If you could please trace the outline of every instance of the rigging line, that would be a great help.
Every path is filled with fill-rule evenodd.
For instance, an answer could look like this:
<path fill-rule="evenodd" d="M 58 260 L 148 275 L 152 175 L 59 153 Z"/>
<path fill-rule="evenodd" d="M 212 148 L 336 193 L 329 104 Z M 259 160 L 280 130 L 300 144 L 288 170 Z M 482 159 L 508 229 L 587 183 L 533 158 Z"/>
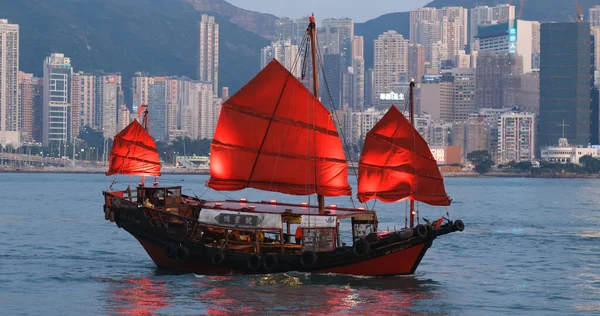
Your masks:
<path fill-rule="evenodd" d="M 405 203 L 405 228 L 408 228 L 408 199 Z"/>
<path fill-rule="evenodd" d="M 248 178 L 248 180 L 246 186 L 247 187 L 249 186 L 254 172 L 259 158 L 264 144 L 265 142 L 275 115 L 287 86 L 287 85 L 289 81 L 289 77 L 293 74 L 289 73 L 285 83 L 282 89 L 279 97 L 268 124 L 260 146 L 257 153 L 252 169 L 252 170 Z"/>
<path fill-rule="evenodd" d="M 319 66 L 321 67 L 321 71 L 326 89 L 329 103 L 332 114 L 331 114 L 334 120 L 334 123 L 337 123 L 338 126 L 341 126 L 340 120 L 336 111 L 335 105 L 333 102 L 331 93 L 325 73 L 325 69 L 323 59 L 320 50 L 317 50 L 317 58 L 319 62 Z M 353 160 L 350 152 L 348 143 L 347 143 L 345 134 L 342 128 L 338 130 L 341 134 L 342 144 L 350 162 L 353 166 Z M 358 184 L 358 173 L 356 168 L 352 169 Z M 353 197 L 351 194 L 351 200 L 354 208 L 356 208 Z M 318 46 L 318 38 L 316 38 L 317 48 Z M 337 126 L 336 129 L 337 132 Z"/>
<path fill-rule="evenodd" d="M 307 37 L 306 34 L 305 35 L 302 40 L 300 45 L 298 48 L 298 53 L 293 62 L 291 72 L 294 73 L 294 70 L 295 72 L 297 66 L 298 66 L 301 54 L 300 53 L 306 42 Z"/>

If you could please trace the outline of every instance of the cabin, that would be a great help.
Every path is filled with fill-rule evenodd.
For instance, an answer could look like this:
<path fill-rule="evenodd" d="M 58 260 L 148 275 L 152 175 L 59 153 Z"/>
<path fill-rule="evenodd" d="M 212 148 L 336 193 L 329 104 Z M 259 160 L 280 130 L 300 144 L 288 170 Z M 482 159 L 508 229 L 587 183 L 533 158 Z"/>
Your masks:
<path fill-rule="evenodd" d="M 207 228 L 203 233 L 203 237 L 207 246 L 222 248 L 232 251 L 238 251 L 246 253 L 257 253 L 298 254 L 304 251 L 323 252 L 330 252 L 342 247 L 349 247 L 357 240 L 368 236 L 377 232 L 377 218 L 375 212 L 362 209 L 339 208 L 332 204 L 320 213 L 317 206 L 305 204 L 287 204 L 274 201 L 249 202 L 245 198 L 238 201 L 232 200 L 207 202 L 203 205 L 198 220 L 201 225 Z M 341 236 L 340 231 L 352 232 L 351 236 Z M 351 225 L 351 230 L 347 227 L 340 229 L 340 226 Z"/>

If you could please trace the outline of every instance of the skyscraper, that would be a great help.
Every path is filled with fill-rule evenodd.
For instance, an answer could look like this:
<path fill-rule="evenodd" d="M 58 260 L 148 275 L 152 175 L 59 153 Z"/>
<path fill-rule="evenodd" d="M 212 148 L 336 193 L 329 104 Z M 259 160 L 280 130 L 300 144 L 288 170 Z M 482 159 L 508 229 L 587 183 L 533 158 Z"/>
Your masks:
<path fill-rule="evenodd" d="M 484 25 L 490 25 L 508 21 L 515 19 L 515 7 L 507 4 L 501 4 L 494 7 L 480 6 L 473 8 L 470 11 L 471 16 L 470 21 L 470 29 L 469 44 L 470 50 L 474 50 L 476 47 L 479 26 Z"/>
<path fill-rule="evenodd" d="M 20 115 L 21 123 L 20 121 L 21 133 L 21 141 L 25 143 L 32 142 L 33 140 L 33 114 L 35 94 L 36 86 L 40 80 L 32 75 L 23 72 L 19 72 L 18 76 L 19 92 L 20 97 L 19 100 L 20 103 L 19 108 L 21 112 Z"/>
<path fill-rule="evenodd" d="M 82 128 L 86 126 L 96 130 L 101 130 L 101 126 L 95 124 L 96 95 L 96 75 L 89 73 L 80 72 L 75 76 L 79 83 L 78 86 L 79 90 L 80 110 L 80 125 Z"/>
<path fill-rule="evenodd" d="M 117 116 L 118 108 L 121 103 L 119 97 L 122 88 L 121 83 L 121 75 L 117 73 L 115 74 L 104 74 L 96 76 L 96 83 L 97 81 L 96 90 L 97 94 L 96 103 L 97 104 L 96 109 L 97 117 L 100 117 L 100 125 L 105 139 L 114 137 L 117 132 Z"/>
<path fill-rule="evenodd" d="M 408 71 L 408 40 L 405 40 L 402 35 L 393 30 L 382 33 L 374 42 L 373 98 L 379 101 L 379 96 L 384 93 L 389 93 L 392 85 L 407 80 L 401 80 L 406 78 Z"/>
<path fill-rule="evenodd" d="M 215 17 L 203 14 L 201 18 L 200 27 L 200 39 L 199 64 L 198 79 L 203 82 L 209 82 L 213 84 L 213 92 L 216 96 L 218 93 L 218 82 L 219 60 L 219 25 L 215 21 Z"/>
<path fill-rule="evenodd" d="M 7 19 L 0 19 L 0 144 L 14 143 L 18 146 L 20 143 L 20 116 L 18 86 L 19 58 L 19 26 L 15 24 L 9 24 Z"/>
<path fill-rule="evenodd" d="M 166 77 L 154 77 L 154 84 L 149 85 L 148 94 L 148 98 L 149 120 L 148 120 L 150 135 L 157 141 L 167 141 L 166 118 L 167 109 L 166 104 Z"/>
<path fill-rule="evenodd" d="M 301 77 L 301 61 L 298 57 L 298 46 L 291 44 L 290 39 L 285 41 L 277 42 L 273 42 L 270 46 L 264 47 L 261 51 L 261 69 L 265 67 L 272 59 L 276 59 L 289 71 L 297 77 Z"/>
<path fill-rule="evenodd" d="M 408 74 L 409 80 L 414 80 L 417 84 L 420 83 L 425 72 L 425 51 L 423 46 L 419 44 L 414 44 L 410 43 L 408 49 Z"/>
<path fill-rule="evenodd" d="M 53 53 L 44 60 L 43 109 L 43 137 L 42 142 L 44 146 L 54 145 L 65 146 L 69 143 L 72 137 L 71 133 L 71 123 L 72 79 L 73 70 L 71 65 L 70 58 L 66 57 L 61 53 Z"/>
<path fill-rule="evenodd" d="M 348 18 L 338 19 L 333 19 L 329 18 L 322 21 L 321 25 L 318 29 L 318 38 L 320 46 L 324 48 L 324 54 L 327 55 L 337 54 L 341 55 L 342 67 L 343 69 L 352 66 L 352 44 L 354 36 L 354 24 L 353 20 Z"/>
<path fill-rule="evenodd" d="M 477 57 L 476 80 L 476 105 L 478 109 L 485 108 L 495 108 L 512 107 L 516 105 L 516 95 L 521 86 L 520 81 L 522 71 L 523 57 L 506 52 L 481 51 Z"/>
<path fill-rule="evenodd" d="M 154 83 L 154 77 L 146 73 L 136 72 L 132 79 L 132 111 L 133 115 L 137 115 L 138 110 L 140 105 L 148 105 L 148 86 Z"/>
<path fill-rule="evenodd" d="M 564 137 L 576 145 L 587 145 L 590 141 L 590 94 L 592 62 L 590 53 L 591 47 L 590 25 L 586 22 L 565 22 L 561 23 L 541 23 L 541 50 L 539 138 L 536 146 L 547 146 L 556 144 L 564 131 Z"/>
<path fill-rule="evenodd" d="M 596 5 L 596 6 L 590 8 L 589 11 L 589 18 L 588 18 L 590 25 L 591 28 L 595 28 L 600 27 L 600 5 Z"/>
<path fill-rule="evenodd" d="M 535 154 L 535 114 L 529 113 L 520 113 L 511 112 L 501 115 L 498 132 L 499 162 L 503 164 L 513 161 L 517 162 L 530 161 L 534 158 Z"/>

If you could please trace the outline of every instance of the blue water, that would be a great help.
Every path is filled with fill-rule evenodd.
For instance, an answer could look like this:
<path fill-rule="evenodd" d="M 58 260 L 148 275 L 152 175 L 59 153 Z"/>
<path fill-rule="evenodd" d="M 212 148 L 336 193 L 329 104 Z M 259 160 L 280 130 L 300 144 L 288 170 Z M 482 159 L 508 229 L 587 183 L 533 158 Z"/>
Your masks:
<path fill-rule="evenodd" d="M 0 315 L 147 315 L 250 314 L 273 315 L 322 314 L 447 315 L 600 315 L 600 181 L 579 179 L 477 179 L 447 178 L 447 190 L 455 201 L 449 209 L 450 217 L 464 219 L 466 231 L 437 238 L 414 276 L 387 278 L 370 278 L 292 273 L 269 276 L 242 276 L 210 277 L 191 274 L 174 274 L 157 268 L 134 238 L 115 225 L 104 220 L 101 191 L 107 188 L 113 178 L 97 175 L 67 174 L 0 174 Z M 182 184 L 186 193 L 211 198 L 224 199 L 220 193 L 204 189 L 205 176 L 171 176 L 162 177 L 162 184 Z M 405 204 L 388 205 L 378 202 L 380 228 L 404 226 Z M 233 198 L 244 197 L 257 200 L 282 199 L 278 194 L 249 190 L 226 193 Z M 445 214 L 445 209 L 419 206 L 421 216 L 433 219 Z M 349 198 L 327 199 L 339 205 L 352 206 Z M 295 197 L 287 200 L 304 201 L 307 197 Z M 130 178 L 118 177 L 126 186 Z M 123 183 L 116 183 L 114 188 L 124 188 Z"/>

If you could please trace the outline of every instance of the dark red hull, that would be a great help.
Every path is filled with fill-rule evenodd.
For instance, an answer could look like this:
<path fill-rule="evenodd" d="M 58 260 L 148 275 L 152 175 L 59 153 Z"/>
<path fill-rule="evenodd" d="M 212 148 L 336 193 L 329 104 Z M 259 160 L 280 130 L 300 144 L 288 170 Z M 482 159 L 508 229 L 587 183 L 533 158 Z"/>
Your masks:
<path fill-rule="evenodd" d="M 312 273 L 330 273 L 354 275 L 369 276 L 394 275 L 400 275 L 413 274 L 428 248 L 425 244 L 420 244 L 413 247 L 396 251 L 387 255 L 350 264 L 336 267 L 310 271 Z M 260 273 L 264 272 L 252 271 L 236 270 L 215 265 L 198 260 L 191 260 L 182 264 L 173 258 L 169 258 L 166 253 L 166 249 L 157 244 L 143 238 L 136 237 L 155 264 L 159 267 L 179 271 L 189 272 L 204 275 L 245 274 Z"/>
<path fill-rule="evenodd" d="M 140 205 L 112 196 L 105 207 L 105 217 L 127 231 L 137 239 L 158 267 L 184 272 L 206 275 L 244 274 L 266 274 L 293 271 L 313 273 L 328 273 L 370 276 L 400 275 L 413 274 L 435 238 L 440 235 L 463 229 L 451 222 L 435 229 L 431 226 L 420 225 L 424 232 L 410 229 L 383 234 L 376 234 L 364 240 L 368 245 L 360 251 L 353 247 L 338 247 L 334 251 L 313 253 L 309 251 L 290 253 L 248 253 L 220 248 L 205 243 L 203 239 L 191 238 L 189 233 L 198 229 L 197 220 L 179 217 L 177 221 L 169 221 L 167 225 L 157 222 L 157 218 L 174 216 L 167 212 L 144 208 Z"/>

